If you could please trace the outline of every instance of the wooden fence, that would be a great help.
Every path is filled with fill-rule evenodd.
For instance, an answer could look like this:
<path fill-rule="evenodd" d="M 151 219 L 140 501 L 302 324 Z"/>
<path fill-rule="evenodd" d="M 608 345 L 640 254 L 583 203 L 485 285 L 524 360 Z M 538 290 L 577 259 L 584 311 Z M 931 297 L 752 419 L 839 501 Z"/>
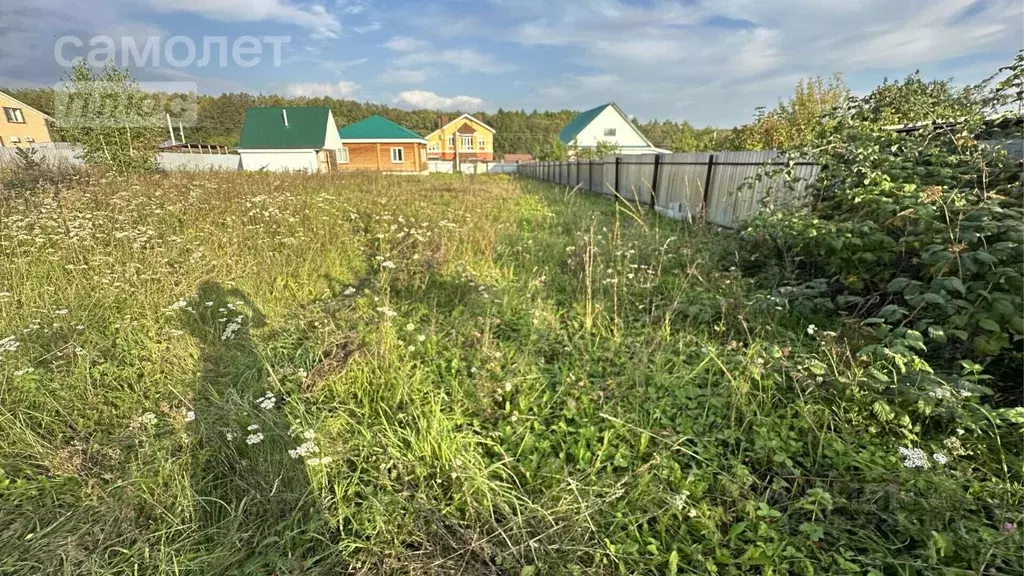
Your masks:
<path fill-rule="evenodd" d="M 701 220 L 723 227 L 733 228 L 760 210 L 768 194 L 775 205 L 799 203 L 805 199 L 807 186 L 818 174 L 820 166 L 810 163 L 794 163 L 794 171 L 798 179 L 795 185 L 785 184 L 780 176 L 755 178 L 759 174 L 767 174 L 762 169 L 785 164 L 776 151 L 686 153 L 607 156 L 598 160 L 581 160 L 554 162 L 534 162 L 520 165 L 519 174 L 550 182 L 621 197 L 627 200 L 650 206 L 667 215 L 692 221 Z"/>

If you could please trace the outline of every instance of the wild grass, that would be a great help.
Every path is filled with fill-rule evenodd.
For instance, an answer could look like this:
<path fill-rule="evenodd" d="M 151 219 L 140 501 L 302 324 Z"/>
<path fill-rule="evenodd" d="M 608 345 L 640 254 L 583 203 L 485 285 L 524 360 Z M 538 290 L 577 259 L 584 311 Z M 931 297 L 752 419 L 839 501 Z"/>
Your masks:
<path fill-rule="evenodd" d="M 86 180 L 59 194 L 18 194 L 0 200 L 0 569 L 6 574 L 605 574 L 770 573 L 1013 574 L 1022 570 L 1020 413 L 990 409 L 974 397 L 935 398 L 934 417 L 908 422 L 875 374 L 886 370 L 855 355 L 860 329 L 836 317 L 809 317 L 730 268 L 730 235 L 655 218 L 633 207 L 508 178 L 174 174 L 123 180 Z M 982 410 L 992 426 L 958 430 L 954 410 Z M 926 468 L 909 468 L 900 448 L 924 451 Z"/>

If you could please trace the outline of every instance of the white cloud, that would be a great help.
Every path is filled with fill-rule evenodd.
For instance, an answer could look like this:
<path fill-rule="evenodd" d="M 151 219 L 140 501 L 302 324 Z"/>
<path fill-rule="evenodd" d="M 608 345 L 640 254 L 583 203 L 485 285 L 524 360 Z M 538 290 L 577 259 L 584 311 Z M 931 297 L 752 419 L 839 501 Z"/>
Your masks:
<path fill-rule="evenodd" d="M 379 79 L 383 82 L 397 84 L 401 83 L 408 84 L 414 84 L 426 81 L 428 74 L 426 70 L 420 69 L 387 69 L 379 75 Z"/>
<path fill-rule="evenodd" d="M 465 96 L 444 97 L 432 92 L 420 90 L 400 92 L 395 101 L 419 108 L 424 108 L 442 110 L 481 110 L 485 102 L 481 98 Z"/>
<path fill-rule="evenodd" d="M 425 41 L 403 36 L 395 36 L 383 45 L 393 51 L 400 52 L 412 52 L 422 50 L 426 50 L 430 48 L 430 43 Z"/>
<path fill-rule="evenodd" d="M 285 89 L 287 94 L 294 97 L 329 97 L 341 99 L 351 99 L 356 95 L 360 87 L 356 83 L 349 81 L 339 81 L 334 83 L 299 82 L 288 84 Z"/>
<path fill-rule="evenodd" d="M 408 53 L 394 61 L 396 65 L 404 67 L 413 67 L 427 64 L 448 65 L 453 66 L 464 72 L 471 72 L 489 74 L 503 73 L 512 70 L 514 67 L 507 63 L 499 61 L 495 56 L 479 52 L 473 49 L 446 49 L 440 50 L 431 49 Z"/>
<path fill-rule="evenodd" d="M 175 0 L 171 2 L 164 0 L 146 0 L 147 4 L 155 10 L 166 12 L 189 12 L 214 20 L 226 22 L 276 22 L 295 25 L 311 31 L 315 38 L 335 38 L 340 35 L 342 27 L 337 17 L 320 4 L 304 4 L 292 3 L 286 0 Z"/>

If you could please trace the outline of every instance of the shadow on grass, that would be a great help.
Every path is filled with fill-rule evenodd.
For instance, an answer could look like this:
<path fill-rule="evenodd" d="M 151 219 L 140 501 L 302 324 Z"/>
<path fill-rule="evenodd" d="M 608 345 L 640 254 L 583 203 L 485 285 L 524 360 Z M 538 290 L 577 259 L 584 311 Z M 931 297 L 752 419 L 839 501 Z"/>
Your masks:
<path fill-rule="evenodd" d="M 252 337 L 251 330 L 265 325 L 265 318 L 257 305 L 242 291 L 210 280 L 201 284 L 189 305 L 193 312 L 182 315 L 183 325 L 200 347 L 200 379 L 195 390 L 194 407 L 203 431 L 194 454 L 190 483 L 195 496 L 194 525 L 199 532 L 205 573 L 237 574 L 266 573 L 297 573 L 313 558 L 321 555 L 327 524 L 310 489 L 309 479 L 302 459 L 292 459 L 287 452 L 299 442 L 291 436 L 280 392 Z M 275 395 L 276 405 L 268 410 L 257 403 L 269 391 Z"/>

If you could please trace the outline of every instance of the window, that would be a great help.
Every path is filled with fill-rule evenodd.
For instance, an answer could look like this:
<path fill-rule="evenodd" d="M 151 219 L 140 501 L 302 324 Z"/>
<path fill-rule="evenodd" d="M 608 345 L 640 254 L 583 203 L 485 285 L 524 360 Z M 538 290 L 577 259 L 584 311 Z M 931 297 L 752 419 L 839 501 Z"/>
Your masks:
<path fill-rule="evenodd" d="M 604 131 L 604 136 L 609 137 L 615 137 L 616 135 L 616 129 L 614 128 L 605 128 Z"/>
<path fill-rule="evenodd" d="M 454 148 L 455 144 L 455 136 L 451 134 L 448 138 L 448 147 L 450 148 Z"/>
<path fill-rule="evenodd" d="M 473 140 L 472 136 L 460 136 L 460 149 L 467 151 L 472 151 L 473 147 Z"/>
<path fill-rule="evenodd" d="M 11 138 L 10 136 L 10 142 L 13 143 L 20 143 L 20 141 L 21 141 L 19 137 L 12 136 Z"/>
<path fill-rule="evenodd" d="M 440 150 L 440 145 L 437 143 L 432 143 L 428 145 L 428 150 L 432 152 L 435 152 Z"/>
<path fill-rule="evenodd" d="M 479 138 L 478 139 L 478 149 L 482 151 L 486 149 L 486 139 L 482 137 L 481 137 Z"/>
<path fill-rule="evenodd" d="M 25 123 L 25 121 L 22 110 L 19 108 L 12 108 L 4 107 L 4 114 L 7 122 L 16 123 Z"/>
<path fill-rule="evenodd" d="M 336 150 L 336 159 L 337 163 L 342 164 L 348 164 L 350 161 L 349 155 L 349 151 L 344 147 Z"/>
<path fill-rule="evenodd" d="M 404 163 L 404 149 L 400 147 L 395 148 L 391 148 L 391 159 L 392 163 Z"/>

